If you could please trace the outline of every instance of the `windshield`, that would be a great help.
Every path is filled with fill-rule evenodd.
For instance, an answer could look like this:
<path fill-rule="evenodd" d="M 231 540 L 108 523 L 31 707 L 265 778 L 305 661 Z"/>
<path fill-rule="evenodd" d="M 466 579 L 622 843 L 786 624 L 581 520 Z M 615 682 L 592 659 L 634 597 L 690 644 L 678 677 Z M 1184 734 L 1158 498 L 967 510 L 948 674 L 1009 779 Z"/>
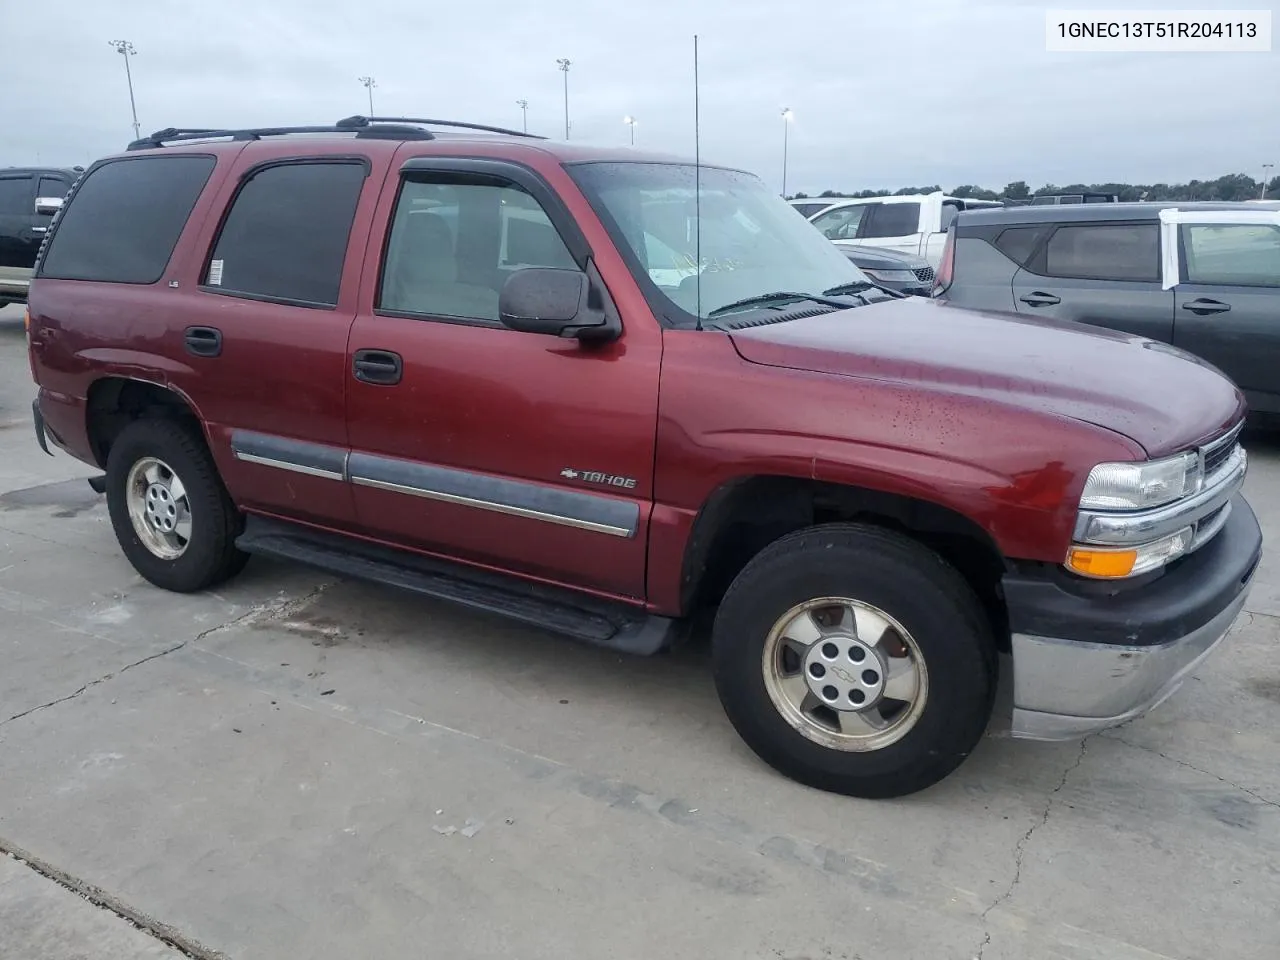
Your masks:
<path fill-rule="evenodd" d="M 611 233 L 655 308 L 678 326 L 690 326 L 729 305 L 781 291 L 821 296 L 825 290 L 871 282 L 846 256 L 757 177 L 737 171 L 703 167 L 700 176 L 700 195 L 696 204 L 694 165 L 632 162 L 600 162 L 575 165 L 568 168 Z M 697 257 L 699 221 L 701 226 L 701 260 Z"/>

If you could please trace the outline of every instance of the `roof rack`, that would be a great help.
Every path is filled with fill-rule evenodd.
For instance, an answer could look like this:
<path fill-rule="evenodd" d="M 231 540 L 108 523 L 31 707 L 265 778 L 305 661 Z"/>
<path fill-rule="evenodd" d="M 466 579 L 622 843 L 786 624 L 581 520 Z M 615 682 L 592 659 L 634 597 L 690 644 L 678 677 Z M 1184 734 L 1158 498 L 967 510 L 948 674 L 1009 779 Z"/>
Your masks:
<path fill-rule="evenodd" d="M 466 122 L 435 119 L 400 117 L 369 117 L 357 115 L 338 121 L 339 126 L 349 128 L 366 127 L 371 124 L 410 124 L 472 130 L 530 139 L 547 139 L 538 135 L 502 127 Z"/>
<path fill-rule="evenodd" d="M 218 128 L 165 128 L 130 143 L 126 150 L 133 151 L 160 147 L 168 143 L 225 138 L 235 141 L 259 140 L 263 138 L 296 134 L 353 133 L 359 139 L 428 140 L 436 138 L 425 126 L 433 126 L 481 131 L 530 139 L 546 139 L 539 136 L 505 128 L 459 121 L 416 118 L 386 117 L 369 117 L 357 115 L 341 119 L 332 125 L 288 126 L 238 129 Z"/>

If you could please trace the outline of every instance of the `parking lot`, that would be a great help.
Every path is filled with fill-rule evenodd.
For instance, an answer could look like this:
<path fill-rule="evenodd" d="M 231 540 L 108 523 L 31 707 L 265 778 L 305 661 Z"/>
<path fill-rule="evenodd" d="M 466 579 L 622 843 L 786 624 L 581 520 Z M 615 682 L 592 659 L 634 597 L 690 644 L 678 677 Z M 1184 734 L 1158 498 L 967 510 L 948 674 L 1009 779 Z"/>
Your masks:
<path fill-rule="evenodd" d="M 19 308 L 0 309 L 0 850 L 0 958 L 210 957 L 677 958 L 1116 960 L 1275 958 L 1280 947 L 1280 656 L 1280 561 L 1268 554 L 1247 608 L 1226 645 L 1154 714 L 1080 743 L 1032 744 L 1002 736 L 1000 716 L 974 756 L 940 786 L 900 801 L 861 801 L 810 791 L 771 772 L 747 750 L 721 714 L 701 643 L 650 660 L 633 660 L 385 589 L 257 560 L 225 590 L 191 597 L 165 593 L 140 580 L 117 549 L 103 501 L 84 483 L 89 467 L 38 451 L 30 426 L 31 385 Z M 1247 491 L 1269 537 L 1280 540 L 1280 437 L 1252 437 Z"/>

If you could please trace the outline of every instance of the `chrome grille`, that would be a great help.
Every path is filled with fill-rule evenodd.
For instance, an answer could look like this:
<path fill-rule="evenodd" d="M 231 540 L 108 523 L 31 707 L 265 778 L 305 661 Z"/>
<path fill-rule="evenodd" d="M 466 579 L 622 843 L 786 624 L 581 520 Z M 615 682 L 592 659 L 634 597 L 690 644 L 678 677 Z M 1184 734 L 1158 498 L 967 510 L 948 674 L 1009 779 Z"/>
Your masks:
<path fill-rule="evenodd" d="M 1201 455 L 1203 459 L 1204 475 L 1207 479 L 1231 456 L 1243 426 L 1243 420 L 1233 428 L 1222 436 L 1201 447 Z"/>
<path fill-rule="evenodd" d="M 931 267 L 924 267 L 912 270 L 918 281 L 924 283 L 932 283 L 935 277 L 935 270 Z"/>

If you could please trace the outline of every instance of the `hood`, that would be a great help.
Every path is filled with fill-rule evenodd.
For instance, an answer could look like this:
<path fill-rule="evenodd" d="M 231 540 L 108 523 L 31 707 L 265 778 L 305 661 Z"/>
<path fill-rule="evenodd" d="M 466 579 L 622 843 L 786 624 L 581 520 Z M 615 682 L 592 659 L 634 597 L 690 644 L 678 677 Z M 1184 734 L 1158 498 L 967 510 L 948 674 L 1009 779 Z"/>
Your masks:
<path fill-rule="evenodd" d="M 847 258 L 859 266 L 874 269 L 903 269 L 914 270 L 924 268 L 930 265 L 924 258 L 912 254 L 876 247 L 845 246 L 840 248 Z"/>
<path fill-rule="evenodd" d="M 1137 336 L 1083 324 L 966 310 L 935 299 L 909 298 L 730 332 L 737 352 L 750 363 L 918 386 L 921 390 L 953 392 L 1093 424 L 1119 433 L 1141 445 L 1152 458 L 1169 454 L 1222 432 L 1244 414 L 1244 397 L 1218 369 L 1174 347 Z"/>

